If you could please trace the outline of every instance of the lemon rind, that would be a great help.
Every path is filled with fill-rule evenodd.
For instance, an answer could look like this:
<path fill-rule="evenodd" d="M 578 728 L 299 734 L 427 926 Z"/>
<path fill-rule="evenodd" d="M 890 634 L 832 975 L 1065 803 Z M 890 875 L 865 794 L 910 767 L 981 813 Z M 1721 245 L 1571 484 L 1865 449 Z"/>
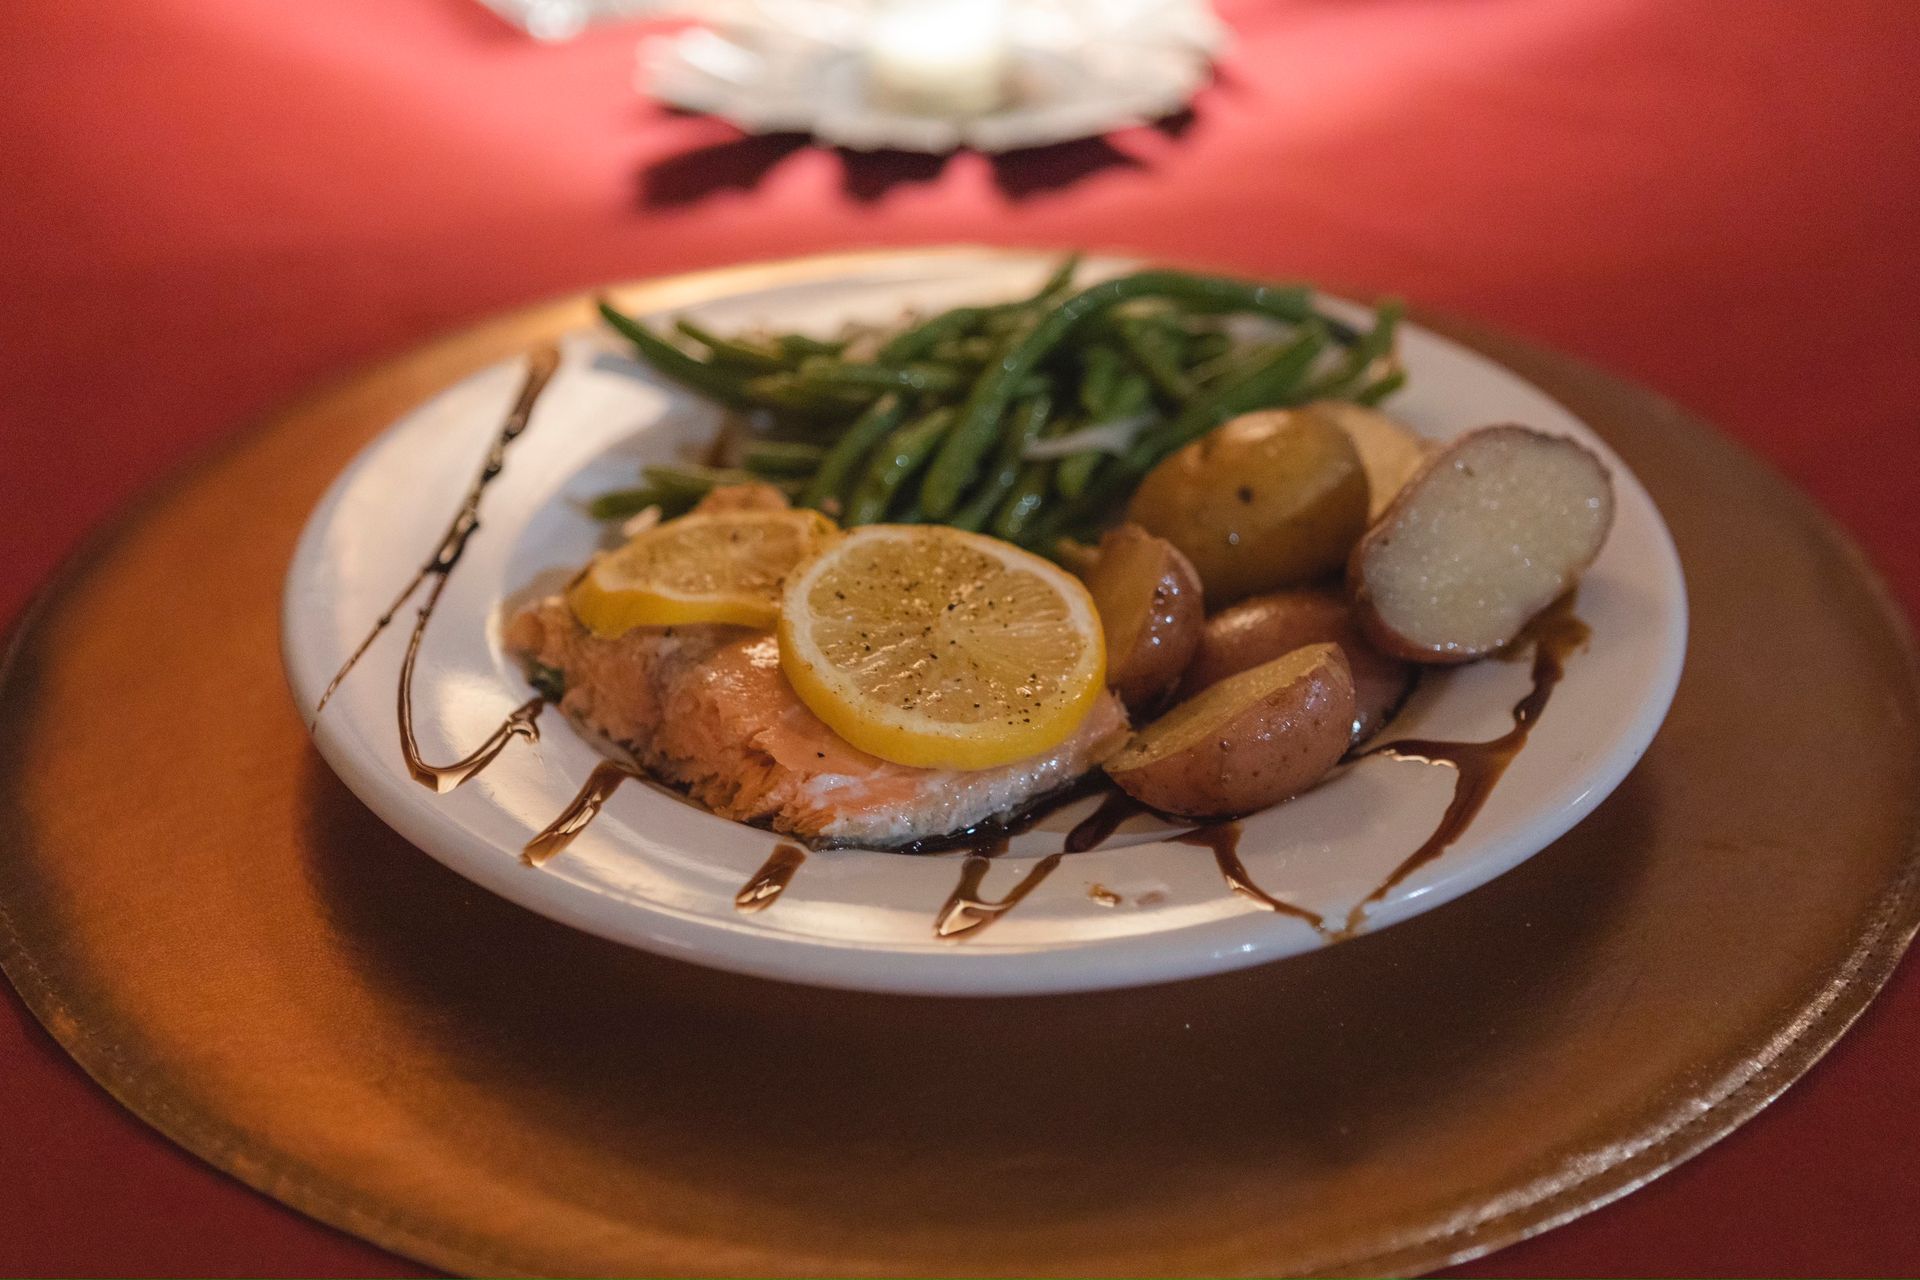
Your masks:
<path fill-rule="evenodd" d="M 783 672 L 799 697 L 819 719 L 850 744 L 881 759 L 912 767 L 973 771 L 1001 766 L 1032 758 L 1069 740 L 1092 709 L 1104 688 L 1106 658 L 1103 633 L 1096 608 L 1081 582 L 1056 566 L 999 540 L 942 526 L 866 526 L 822 549 L 789 579 L 776 629 Z M 835 555 L 857 540 L 896 536 L 901 529 L 923 536 L 934 527 L 943 535 L 967 540 L 997 560 L 1035 573 L 1067 599 L 1084 644 L 1080 684 L 1029 726 L 951 725 L 892 707 L 878 707 L 806 657 L 818 648 L 811 642 L 804 608 L 794 608 Z"/>
<path fill-rule="evenodd" d="M 635 628 L 703 624 L 737 625 L 765 630 L 772 628 L 779 614 L 778 598 L 738 593 L 700 594 L 674 591 L 663 587 L 606 587 L 597 578 L 598 562 L 566 591 L 567 602 L 575 617 L 599 638 L 613 638 Z M 815 545 L 796 561 L 796 567 L 838 531 L 828 519 L 808 509 L 692 514 L 647 530 L 626 545 L 630 547 L 643 539 L 672 536 L 696 525 L 790 523 L 810 534 Z"/>

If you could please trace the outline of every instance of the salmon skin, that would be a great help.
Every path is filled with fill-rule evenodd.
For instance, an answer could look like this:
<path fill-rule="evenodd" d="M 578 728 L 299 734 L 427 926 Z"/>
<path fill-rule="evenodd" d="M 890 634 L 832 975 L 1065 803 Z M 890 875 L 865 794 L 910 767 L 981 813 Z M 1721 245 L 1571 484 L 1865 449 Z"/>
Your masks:
<path fill-rule="evenodd" d="M 566 686 L 560 708 L 575 724 L 620 746 L 649 771 L 723 817 L 764 826 L 816 843 L 884 848 L 947 835 L 1010 815 L 1070 784 L 1094 768 L 1126 738 L 1127 719 L 1115 695 L 1105 690 L 1071 738 L 1049 752 L 999 768 L 969 771 L 917 768 L 883 761 L 842 740 L 801 702 L 781 672 L 776 638 L 764 632 L 719 624 L 634 629 L 613 638 L 596 637 L 578 622 L 560 597 L 551 597 L 520 612 L 507 626 L 507 646 L 524 659 L 562 672 Z"/>

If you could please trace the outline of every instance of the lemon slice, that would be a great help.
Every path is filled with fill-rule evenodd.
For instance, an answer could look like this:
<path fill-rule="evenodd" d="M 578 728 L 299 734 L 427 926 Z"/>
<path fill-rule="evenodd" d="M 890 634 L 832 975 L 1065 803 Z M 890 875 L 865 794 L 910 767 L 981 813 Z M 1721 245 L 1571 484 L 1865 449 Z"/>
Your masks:
<path fill-rule="evenodd" d="M 1106 672 L 1102 628 L 1092 600 L 1077 577 L 1006 542 L 947 527 L 871 525 L 836 539 L 789 579 L 782 599 L 778 635 L 783 672 L 806 706 L 847 741 L 884 760 L 917 767 L 983 769 L 1035 756 L 1070 737 L 1099 696 Z"/>
<path fill-rule="evenodd" d="M 757 510 L 689 515 L 646 530 L 617 550 L 597 559 L 566 594 L 574 615 L 598 636 L 613 636 L 635 627 L 722 622 L 770 629 L 778 615 L 781 588 L 788 573 L 834 533 L 834 525 L 817 512 L 805 510 Z"/>

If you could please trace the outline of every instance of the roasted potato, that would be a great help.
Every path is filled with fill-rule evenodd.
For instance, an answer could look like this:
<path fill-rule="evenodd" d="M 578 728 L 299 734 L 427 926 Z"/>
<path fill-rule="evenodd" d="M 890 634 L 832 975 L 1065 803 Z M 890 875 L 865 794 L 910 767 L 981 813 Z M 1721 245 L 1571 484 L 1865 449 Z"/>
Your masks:
<path fill-rule="evenodd" d="M 1297 412 L 1324 418 L 1345 431 L 1355 444 L 1369 487 L 1369 521 L 1376 520 L 1404 485 L 1418 472 L 1434 449 L 1433 444 L 1378 410 L 1346 401 L 1316 401 Z"/>
<path fill-rule="evenodd" d="M 1367 524 L 1367 479 L 1357 450 L 1347 433 L 1324 418 L 1276 411 L 1242 415 L 1166 458 L 1145 477 L 1130 502 L 1127 519 L 1168 540 L 1189 558 L 1201 578 L 1209 607 L 1217 608 L 1258 593 L 1305 584 L 1339 569 Z"/>
<path fill-rule="evenodd" d="M 1383 651 L 1423 663 L 1459 663 L 1491 653 L 1513 640 L 1530 619 L 1574 585 L 1599 552 L 1611 524 L 1614 506 L 1611 478 L 1599 458 L 1578 443 L 1518 426 L 1484 427 L 1459 438 L 1435 456 L 1403 490 L 1355 549 L 1349 564 L 1349 588 L 1363 632 Z"/>
<path fill-rule="evenodd" d="M 1173 709 L 1137 733 L 1104 765 L 1111 779 L 1131 796 L 1159 812 L 1195 818 L 1245 814 L 1285 800 L 1317 782 L 1347 751 L 1354 711 L 1353 683 L 1346 661 L 1336 644 L 1309 646 L 1223 680 Z"/>
<path fill-rule="evenodd" d="M 1078 570 L 1096 604 L 1105 635 L 1108 683 L 1131 710 L 1151 709 L 1162 701 L 1180 679 L 1200 641 L 1205 616 L 1200 581 L 1189 560 L 1169 542 L 1129 523 L 1108 531 L 1084 568 Z"/>
<path fill-rule="evenodd" d="M 1190 696 L 1226 678 L 1303 647 L 1320 643 L 1337 643 L 1349 665 L 1355 692 L 1355 712 L 1350 740 L 1356 744 L 1378 732 L 1397 711 L 1412 689 L 1416 670 L 1411 664 L 1380 652 L 1362 634 L 1346 597 L 1337 591 L 1309 588 L 1254 597 L 1217 614 L 1206 621 L 1196 653 L 1182 681 L 1182 696 Z"/>

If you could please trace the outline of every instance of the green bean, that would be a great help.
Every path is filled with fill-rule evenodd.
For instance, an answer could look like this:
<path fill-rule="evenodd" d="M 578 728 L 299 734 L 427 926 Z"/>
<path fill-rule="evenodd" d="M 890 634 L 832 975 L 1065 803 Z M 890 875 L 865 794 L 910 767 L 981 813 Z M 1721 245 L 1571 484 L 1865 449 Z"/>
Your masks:
<path fill-rule="evenodd" d="M 982 334 L 967 337 L 952 339 L 938 345 L 926 354 L 935 363 L 969 368 L 976 371 L 987 363 L 993 354 L 996 344 L 994 340 Z"/>
<path fill-rule="evenodd" d="M 651 487 L 665 493 L 698 499 L 716 488 L 750 484 L 772 484 L 790 494 L 798 489 L 797 482 L 772 480 L 745 470 L 689 464 L 662 464 L 643 467 L 643 477 Z"/>
<path fill-rule="evenodd" d="M 1122 368 L 1093 422 L 1117 422 L 1141 414 L 1155 395 L 1144 376 L 1132 368 Z M 1084 449 L 1079 453 L 1069 453 L 1054 469 L 1054 491 L 1066 499 L 1074 499 L 1083 493 L 1100 463 L 1110 456 L 1097 449 Z"/>
<path fill-rule="evenodd" d="M 670 518 L 681 514 L 692 505 L 693 499 L 683 494 L 670 493 L 652 486 L 604 492 L 593 499 L 588 506 L 590 516 L 599 521 L 624 520 L 652 506 L 661 507 L 663 517 Z"/>
<path fill-rule="evenodd" d="M 737 338 L 723 338 L 684 317 L 678 317 L 674 324 L 678 332 L 709 349 L 714 363 L 757 373 L 772 372 L 788 368 L 791 362 L 784 353 Z"/>
<path fill-rule="evenodd" d="M 1243 381 L 1252 374 L 1273 364 L 1285 352 L 1291 348 L 1300 331 L 1296 331 L 1295 335 L 1286 341 L 1265 343 L 1244 346 L 1231 353 L 1214 379 L 1214 393 Z"/>
<path fill-rule="evenodd" d="M 1194 394 L 1194 386 L 1181 367 L 1179 359 L 1168 347 L 1166 333 L 1138 320 L 1123 320 L 1116 327 L 1116 334 L 1125 352 L 1158 392 L 1177 405 L 1184 404 Z"/>
<path fill-rule="evenodd" d="M 1262 307 L 1246 307 L 1235 302 L 1225 292 L 1191 296 L 1177 300 L 1177 310 L 1189 318 L 1216 317 L 1240 313 L 1258 314 L 1289 323 L 1299 323 L 1310 316 L 1319 318 L 1332 340 L 1344 347 L 1360 339 L 1361 331 L 1353 325 L 1316 310 L 1312 304 L 1312 290 L 1310 286 L 1266 286 L 1270 288 L 1298 288 L 1306 301 L 1303 312 L 1291 314 Z M 1206 277 L 1210 279 L 1233 279 L 1228 277 Z"/>
<path fill-rule="evenodd" d="M 996 531 L 1007 530 L 1016 535 L 1040 514 L 1054 485 L 1059 463 L 1050 459 L 1025 462 L 1018 471 L 1014 485 L 1003 498 L 994 513 L 993 526 Z M 1041 439 L 1051 439 L 1068 433 L 1082 424 L 1068 417 L 1060 416 L 1047 423 L 1041 431 Z M 1026 447 L 1024 441 L 1020 451 L 1024 457 Z"/>
<path fill-rule="evenodd" d="M 1089 418 L 1098 421 L 1107 415 L 1114 384 L 1121 371 L 1122 357 L 1118 351 L 1104 344 L 1089 344 L 1081 353 L 1083 372 L 1078 391 L 1079 404 Z"/>
<path fill-rule="evenodd" d="M 899 364 L 920 358 L 942 343 L 964 337 L 988 321 L 1011 319 L 1027 308 L 1049 300 L 1071 285 L 1081 257 L 1075 252 L 1063 260 L 1034 295 L 1014 302 L 980 306 L 960 306 L 938 314 L 898 334 L 881 347 L 876 358 L 882 364 Z"/>
<path fill-rule="evenodd" d="M 1397 391 L 1405 384 L 1407 377 L 1405 370 L 1396 367 L 1371 384 L 1354 394 L 1352 398 L 1356 403 L 1370 407 L 1376 406 Z"/>
<path fill-rule="evenodd" d="M 1010 306 L 987 315 L 980 326 L 981 335 L 997 343 L 1014 333 L 1028 331 L 1032 328 L 1036 315 L 1044 304 L 1023 304 Z"/>
<path fill-rule="evenodd" d="M 598 302 L 599 312 L 606 321 L 633 344 L 641 358 L 657 372 L 677 383 L 732 407 L 741 407 L 749 403 L 741 380 L 733 373 L 696 359 L 636 320 L 621 313 L 603 299 Z"/>
<path fill-rule="evenodd" d="M 1203 435 L 1227 419 L 1249 410 L 1285 402 L 1289 393 L 1294 391 L 1328 340 L 1327 332 L 1317 319 L 1301 325 L 1292 339 L 1251 356 L 1240 373 L 1223 378 L 1219 385 L 1198 396 L 1173 421 L 1144 435 L 1129 453 L 1128 462 L 1142 474 L 1156 462 Z"/>
<path fill-rule="evenodd" d="M 769 401 L 806 402 L 810 399 L 836 398 L 843 403 L 864 392 L 895 391 L 934 396 L 947 395 L 966 389 L 977 375 L 944 364 L 918 363 L 896 367 L 875 364 L 830 362 L 811 363 L 794 372 L 762 375 L 747 382 L 747 393 Z M 1016 384 L 1016 394 L 1033 394 L 1049 386 L 1046 377 L 1032 373 Z"/>
<path fill-rule="evenodd" d="M 1234 373 L 1244 364 L 1246 353 L 1244 348 L 1237 347 L 1230 348 L 1209 359 L 1196 363 L 1188 372 L 1189 379 L 1198 387 L 1204 388 L 1216 384 L 1224 377 Z"/>
<path fill-rule="evenodd" d="M 1187 357 L 1189 377 L 1193 376 L 1195 370 L 1211 361 L 1227 355 L 1235 347 L 1232 338 L 1226 333 L 1216 330 L 1208 330 L 1192 334 L 1187 349 Z"/>
<path fill-rule="evenodd" d="M 1076 251 L 1064 259 L 1033 293 L 1016 301 L 988 308 L 981 325 L 982 335 L 990 342 L 996 342 L 1012 332 L 1029 329 L 1046 306 L 1056 303 L 1064 292 L 1070 289 L 1080 261 L 1080 256 Z"/>
<path fill-rule="evenodd" d="M 838 357 L 846 348 L 848 343 L 844 341 L 826 341 L 795 333 L 781 334 L 776 340 L 783 353 L 790 363 L 796 363 L 808 356 L 823 356 Z"/>
<path fill-rule="evenodd" d="M 882 364 L 899 364 L 919 358 L 941 343 L 965 336 L 991 312 L 994 308 L 978 306 L 965 306 L 951 309 L 909 328 L 882 345 L 875 358 Z"/>
<path fill-rule="evenodd" d="M 805 477 L 813 475 L 828 451 L 822 446 L 801 442 L 767 441 L 750 446 L 744 453 L 742 466 L 758 475 L 776 477 Z"/>
<path fill-rule="evenodd" d="M 842 520 L 842 525 L 851 526 L 872 523 L 883 519 L 896 494 L 926 466 L 955 419 L 952 407 L 942 407 L 896 429 L 884 440 L 868 462 Z"/>
<path fill-rule="evenodd" d="M 1041 550 L 1049 548 L 1068 532 L 1091 529 L 1102 523 L 1105 512 L 1128 495 L 1145 473 L 1127 459 L 1095 454 L 1099 461 L 1080 498 L 1057 503 L 1041 517 L 1015 533 L 1014 539 L 1030 549 Z"/>
<path fill-rule="evenodd" d="M 1040 512 L 1050 488 L 1054 464 L 1048 460 L 1026 463 L 1019 473 L 1014 486 L 1003 499 L 993 517 L 992 530 L 995 535 L 1010 541 L 1018 541 Z"/>
<path fill-rule="evenodd" d="M 1083 399 L 1093 400 L 1092 415 L 1096 423 L 1114 422 L 1138 415 L 1149 406 L 1153 389 L 1144 375 L 1132 368 L 1116 364 L 1114 375 L 1102 394 L 1087 395 L 1087 388 L 1083 385 Z M 1052 474 L 1053 487 L 1064 499 L 1074 499 L 1080 496 L 1105 454 L 1097 450 L 1090 449 L 1060 458 Z M 1119 353 L 1113 352 L 1112 359 L 1120 361 Z"/>
<path fill-rule="evenodd" d="M 1348 349 L 1337 367 L 1314 384 L 1302 397 L 1306 400 L 1340 398 L 1352 393 L 1367 376 L 1375 362 L 1391 356 L 1398 324 L 1404 313 L 1404 304 L 1397 299 L 1384 299 L 1376 306 L 1374 326 Z"/>
<path fill-rule="evenodd" d="M 982 332 L 991 339 L 1003 338 L 1010 332 L 1030 326 L 1041 308 L 1058 300 L 1059 296 L 1070 288 L 1079 265 L 1080 255 L 1076 252 L 1066 257 L 1032 294 L 1016 301 L 987 308 L 981 322 Z"/>
<path fill-rule="evenodd" d="M 1114 382 L 1105 410 L 1099 421 L 1108 422 L 1134 417 L 1149 409 L 1152 402 L 1152 386 L 1142 374 L 1130 368 L 1123 368 Z"/>
<path fill-rule="evenodd" d="M 904 413 L 903 401 L 895 395 L 886 395 L 877 400 L 847 428 L 826 454 L 801 497 L 803 505 L 824 511 L 830 501 L 845 509 L 849 482 L 869 451 L 897 427 Z"/>
<path fill-rule="evenodd" d="M 1027 301 L 1037 303 L 1054 297 L 1070 288 L 1082 260 L 1080 251 L 1071 251 L 1060 262 L 1034 295 Z"/>
<path fill-rule="evenodd" d="M 1090 449 L 1069 455 L 1059 460 L 1053 476 L 1054 487 L 1064 499 L 1072 500 L 1082 496 L 1091 478 L 1101 461 L 1108 456 L 1097 450 Z"/>
<path fill-rule="evenodd" d="M 940 364 L 917 363 L 894 366 L 821 360 L 805 362 L 793 376 L 802 384 L 935 394 L 951 393 L 965 387 L 970 379 L 960 372 Z"/>
<path fill-rule="evenodd" d="M 1052 396 L 1043 392 L 1022 402 L 1015 410 L 1015 428 L 1005 436 L 987 475 L 976 484 L 966 503 L 947 520 L 958 528 L 977 531 L 982 528 L 1019 481 L 1025 468 L 1023 455 L 1027 447 L 1039 438 L 1046 429 L 1052 409 Z"/>
<path fill-rule="evenodd" d="M 742 383 L 742 393 L 752 403 L 786 411 L 815 419 L 845 417 L 859 412 L 870 402 L 873 391 L 807 380 L 794 371 L 757 375 Z"/>
<path fill-rule="evenodd" d="M 1031 330 L 1006 337 L 997 361 L 976 381 L 958 420 L 925 476 L 922 498 L 929 515 L 937 519 L 949 516 L 1003 427 L 1003 416 L 1018 384 L 1066 338 L 1087 321 L 1121 303 L 1142 297 L 1160 297 L 1206 305 L 1226 305 L 1300 322 L 1311 317 L 1309 293 L 1304 287 L 1281 287 L 1165 270 L 1149 270 L 1098 283 L 1062 301 Z"/>

